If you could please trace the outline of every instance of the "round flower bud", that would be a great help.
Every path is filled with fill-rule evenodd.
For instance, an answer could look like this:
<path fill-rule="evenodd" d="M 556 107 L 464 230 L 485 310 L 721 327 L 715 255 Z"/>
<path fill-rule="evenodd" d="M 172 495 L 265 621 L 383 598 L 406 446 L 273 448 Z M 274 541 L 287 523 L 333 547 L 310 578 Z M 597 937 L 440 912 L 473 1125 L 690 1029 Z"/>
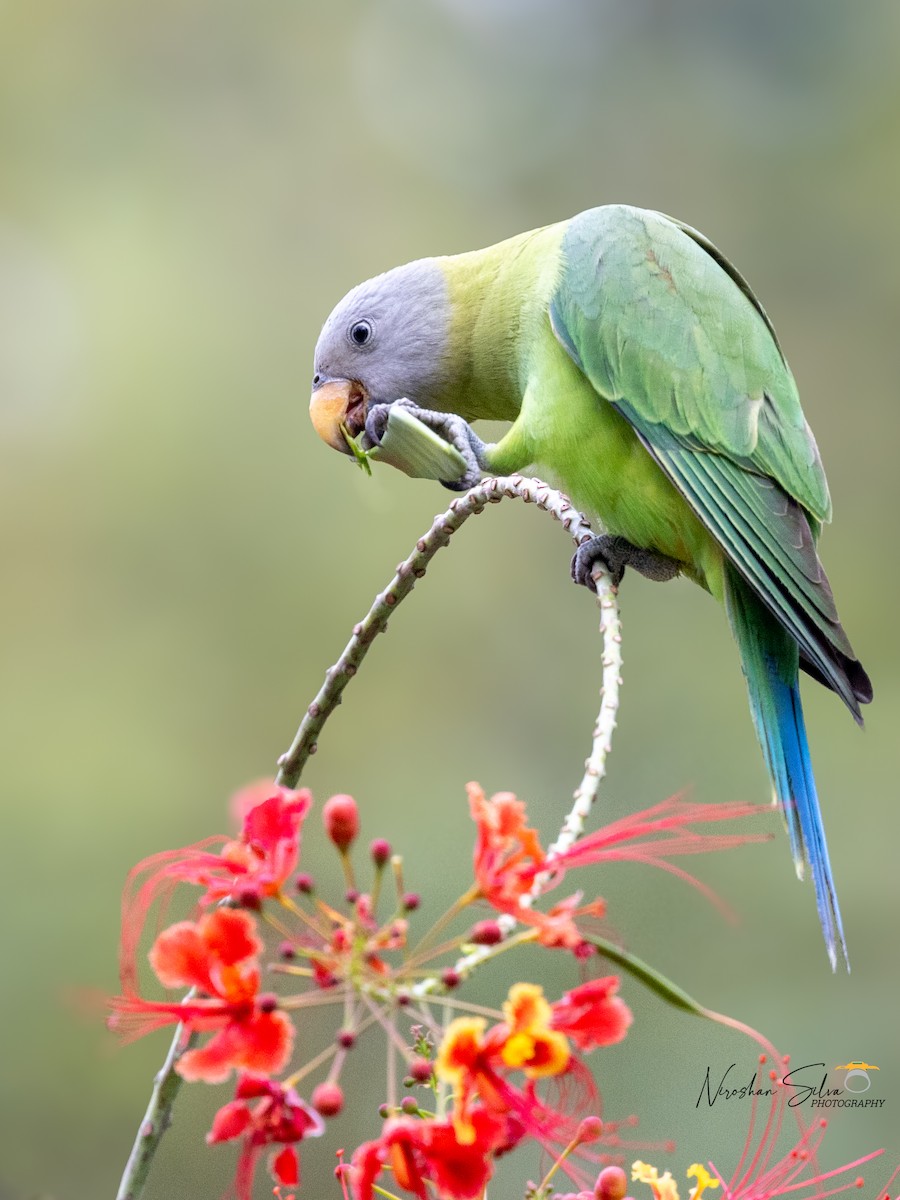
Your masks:
<path fill-rule="evenodd" d="M 603 1169 L 598 1176 L 594 1189 L 595 1200 L 623 1200 L 628 1190 L 628 1180 L 625 1172 L 620 1166 L 610 1166 Z"/>
<path fill-rule="evenodd" d="M 325 830 L 329 838 L 341 852 L 345 853 L 356 837 L 359 830 L 359 816 L 358 807 L 354 799 L 346 794 L 336 794 L 325 803 L 322 814 Z"/>
<path fill-rule="evenodd" d="M 337 1115 L 341 1112 L 344 1102 L 344 1095 L 342 1089 L 335 1083 L 326 1081 L 319 1084 L 313 1091 L 311 1098 L 312 1107 L 323 1117 L 332 1117 Z"/>
<path fill-rule="evenodd" d="M 312 876 L 306 873 L 301 873 L 296 877 L 295 884 L 296 890 L 303 894 L 311 894 L 314 890 L 314 882 Z"/>
<path fill-rule="evenodd" d="M 405 911 L 410 912 L 415 911 L 420 906 L 421 900 L 420 894 L 409 892 L 403 895 L 402 900 L 402 906 Z"/>
<path fill-rule="evenodd" d="M 580 1143 L 588 1143 L 596 1141 L 601 1137 L 603 1130 L 603 1124 L 601 1119 L 597 1116 L 592 1115 L 584 1118 L 579 1124 L 576 1136 Z"/>
<path fill-rule="evenodd" d="M 376 867 L 380 869 L 386 865 L 390 858 L 391 852 L 391 845 L 384 839 L 379 838 L 372 841 L 370 847 L 370 855 Z"/>
<path fill-rule="evenodd" d="M 456 988 L 461 983 L 461 977 L 457 971 L 452 968 L 446 968 L 441 975 L 442 982 L 446 988 L 451 989 Z"/>
<path fill-rule="evenodd" d="M 433 1065 L 429 1060 L 419 1057 L 412 1061 L 409 1067 L 409 1074 L 418 1084 L 426 1084 L 431 1081 L 433 1073 Z"/>
<path fill-rule="evenodd" d="M 475 944 L 490 946 L 500 943 L 503 939 L 503 931 L 498 921 L 489 919 L 478 922 L 471 930 L 468 940 Z"/>

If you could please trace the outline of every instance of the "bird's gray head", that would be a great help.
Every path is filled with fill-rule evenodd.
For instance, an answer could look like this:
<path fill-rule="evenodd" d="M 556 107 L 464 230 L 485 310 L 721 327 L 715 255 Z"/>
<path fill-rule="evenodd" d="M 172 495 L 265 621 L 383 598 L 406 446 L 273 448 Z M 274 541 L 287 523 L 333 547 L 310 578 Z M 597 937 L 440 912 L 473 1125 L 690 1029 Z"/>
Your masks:
<path fill-rule="evenodd" d="M 434 259 L 424 259 L 392 270 L 355 287 L 335 307 L 322 329 L 315 351 L 313 388 L 310 411 L 315 430 L 331 447 L 350 453 L 340 428 L 342 424 L 354 437 L 363 429 L 368 405 L 408 398 L 425 408 L 433 404 L 445 366 L 449 323 L 449 298 L 443 271 Z"/>

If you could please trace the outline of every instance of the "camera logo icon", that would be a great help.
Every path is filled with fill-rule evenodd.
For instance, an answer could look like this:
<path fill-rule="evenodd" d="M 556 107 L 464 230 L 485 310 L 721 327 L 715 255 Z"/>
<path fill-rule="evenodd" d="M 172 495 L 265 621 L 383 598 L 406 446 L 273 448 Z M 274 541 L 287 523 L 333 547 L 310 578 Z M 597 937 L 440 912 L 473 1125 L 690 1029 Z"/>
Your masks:
<path fill-rule="evenodd" d="M 853 1061 L 837 1066 L 833 1069 L 848 1071 L 843 1083 L 844 1090 L 856 1094 L 866 1092 L 871 1086 L 871 1081 L 868 1072 L 881 1069 L 875 1065 L 860 1061 Z M 851 1080 L 855 1082 L 851 1087 Z"/>

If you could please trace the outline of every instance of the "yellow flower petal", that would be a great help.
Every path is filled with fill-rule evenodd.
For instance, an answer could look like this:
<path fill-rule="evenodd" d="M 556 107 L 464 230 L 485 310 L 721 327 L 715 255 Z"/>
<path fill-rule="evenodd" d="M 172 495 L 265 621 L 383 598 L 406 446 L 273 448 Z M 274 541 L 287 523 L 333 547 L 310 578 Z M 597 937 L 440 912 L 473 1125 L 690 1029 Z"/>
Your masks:
<path fill-rule="evenodd" d="M 703 1193 L 708 1188 L 718 1188 L 720 1185 L 720 1181 L 712 1176 L 702 1164 L 694 1163 L 688 1169 L 686 1173 L 688 1178 L 695 1178 L 697 1181 L 695 1188 L 691 1190 L 690 1200 L 699 1200 Z"/>
<path fill-rule="evenodd" d="M 656 1168 L 640 1161 L 632 1163 L 632 1180 L 644 1183 L 650 1186 L 653 1192 L 654 1200 L 679 1200 L 679 1196 L 676 1183 L 668 1170 L 661 1177 Z"/>

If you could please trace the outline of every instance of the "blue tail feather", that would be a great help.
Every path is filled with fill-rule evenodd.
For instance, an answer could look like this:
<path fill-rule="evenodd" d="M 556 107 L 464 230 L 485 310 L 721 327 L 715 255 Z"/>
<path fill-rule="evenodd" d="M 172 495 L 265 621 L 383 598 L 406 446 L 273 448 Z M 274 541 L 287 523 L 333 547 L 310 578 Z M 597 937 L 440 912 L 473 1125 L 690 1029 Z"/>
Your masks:
<path fill-rule="evenodd" d="M 729 572 L 726 600 L 730 620 L 741 654 L 742 665 L 747 681 L 751 710 L 776 797 L 785 818 L 797 873 L 802 877 L 804 865 L 809 864 L 816 893 L 817 909 L 833 970 L 837 965 L 838 947 L 849 969 L 849 961 L 813 773 L 799 691 L 797 646 L 738 576 Z"/>

